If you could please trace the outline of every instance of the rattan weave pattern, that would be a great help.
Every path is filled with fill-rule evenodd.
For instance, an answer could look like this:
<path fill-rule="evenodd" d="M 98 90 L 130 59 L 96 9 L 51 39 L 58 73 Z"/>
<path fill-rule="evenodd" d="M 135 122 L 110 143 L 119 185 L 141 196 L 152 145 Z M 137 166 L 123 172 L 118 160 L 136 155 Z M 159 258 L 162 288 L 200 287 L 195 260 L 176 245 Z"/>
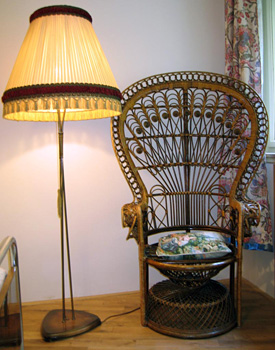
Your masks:
<path fill-rule="evenodd" d="M 159 267 L 159 272 L 170 279 L 170 281 L 183 287 L 190 291 L 193 289 L 196 289 L 200 287 L 208 282 L 210 278 L 216 276 L 223 267 L 219 268 L 214 268 L 206 270 L 202 269 L 202 270 L 197 269 L 196 271 L 179 271 L 164 269 L 160 269 Z"/>
<path fill-rule="evenodd" d="M 157 86 L 161 86 L 170 88 L 170 86 L 186 86 L 190 87 L 194 86 L 198 89 L 200 94 L 202 90 L 200 90 L 202 84 L 209 87 L 219 85 L 221 91 L 230 89 L 239 95 L 236 103 L 235 96 L 231 95 L 230 99 L 224 98 L 223 94 L 216 97 L 210 96 L 210 98 L 206 95 L 207 102 L 204 101 L 205 98 L 202 93 L 199 98 L 191 97 L 196 103 L 193 110 L 195 117 L 200 117 L 199 112 L 203 111 L 207 112 L 208 104 L 212 99 L 213 106 L 209 107 L 212 113 L 214 105 L 216 115 L 220 118 L 216 121 L 225 122 L 224 117 L 216 107 L 218 104 L 222 109 L 233 110 L 238 110 L 239 107 L 244 108 L 240 102 L 242 97 L 244 102 L 245 99 L 256 112 L 260 121 L 258 125 L 258 138 L 254 150 L 253 155 L 243 174 L 238 187 L 238 197 L 242 197 L 253 177 L 251 174 L 253 169 L 258 167 L 264 154 L 264 147 L 261 146 L 267 142 L 268 134 L 268 127 L 269 123 L 265 106 L 257 94 L 251 87 L 240 81 L 218 74 L 206 72 L 173 72 L 169 73 L 152 76 L 137 82 L 123 91 L 123 97 L 122 104 L 123 106 L 136 96 L 141 96 L 140 91 L 145 91 L 151 89 L 157 91 Z M 129 184 L 137 198 L 141 198 L 141 189 L 131 168 L 128 163 L 127 158 L 120 146 L 120 136 L 118 126 L 119 117 L 112 118 L 113 135 L 115 139 L 114 146 L 124 172 L 127 173 Z M 152 100 L 138 101 L 137 105 L 144 111 L 143 102 L 151 104 L 151 108 L 158 108 L 159 95 L 153 95 Z M 148 116 L 149 122 L 145 127 L 152 128 L 153 123 L 162 120 L 156 111 L 157 116 L 153 115 L 152 123 L 150 120 L 151 115 Z M 168 109 L 168 111 L 179 113 L 175 107 L 177 103 L 176 97 L 172 103 Z M 246 129 L 248 126 L 242 123 L 238 125 L 240 131 Z M 235 122 L 225 126 L 230 130 Z M 138 126 L 135 126 L 135 132 L 140 133 Z M 243 145 L 241 145 L 239 154 L 243 152 Z M 138 113 L 134 113 L 134 118 L 139 118 Z M 166 98 L 170 98 L 169 94 L 164 93 Z M 233 113 L 239 116 L 244 112 Z M 219 104 L 214 100 L 218 98 L 220 100 Z M 168 105 L 164 103 L 163 111 Z M 137 147 L 133 153 L 138 152 Z M 133 105 L 133 110 L 137 107 Z M 200 128 L 195 128 L 199 132 Z M 165 118 L 168 118 L 165 114 Z"/>
<path fill-rule="evenodd" d="M 155 284 L 149 291 L 148 302 L 148 326 L 157 331 L 171 335 L 184 338 L 199 338 L 216 335 L 223 333 L 234 327 L 236 323 L 236 318 L 232 300 L 228 291 L 221 283 L 212 280 L 200 289 L 192 293 L 185 293 L 183 289 L 167 280 Z"/>

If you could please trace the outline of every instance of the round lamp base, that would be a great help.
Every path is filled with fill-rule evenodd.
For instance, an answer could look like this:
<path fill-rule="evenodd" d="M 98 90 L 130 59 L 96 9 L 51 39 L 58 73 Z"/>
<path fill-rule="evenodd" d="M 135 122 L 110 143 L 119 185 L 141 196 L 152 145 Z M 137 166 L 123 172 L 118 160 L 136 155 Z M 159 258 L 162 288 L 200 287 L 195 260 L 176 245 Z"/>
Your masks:
<path fill-rule="evenodd" d="M 49 312 L 45 317 L 42 324 L 41 331 L 44 340 L 49 341 L 53 341 L 62 339 L 78 335 L 89 331 L 95 328 L 101 324 L 100 319 L 96 315 L 83 311 L 74 311 L 75 315 L 75 319 L 72 319 L 72 310 L 66 310 L 66 319 L 67 320 L 63 321 L 63 309 L 57 309 Z"/>

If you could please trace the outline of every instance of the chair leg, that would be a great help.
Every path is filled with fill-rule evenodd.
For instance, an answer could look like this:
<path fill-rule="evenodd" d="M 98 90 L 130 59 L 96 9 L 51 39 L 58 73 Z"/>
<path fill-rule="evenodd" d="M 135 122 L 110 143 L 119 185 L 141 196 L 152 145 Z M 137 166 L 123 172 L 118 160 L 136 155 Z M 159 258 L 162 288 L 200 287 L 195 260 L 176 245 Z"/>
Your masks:
<path fill-rule="evenodd" d="M 230 266 L 230 272 L 229 285 L 229 289 L 232 300 L 234 305 L 235 305 L 235 262 L 233 262 Z"/>
<path fill-rule="evenodd" d="M 242 278 L 242 265 L 238 259 L 237 266 L 237 288 L 236 292 L 237 310 L 237 324 L 239 328 L 241 325 L 241 309 L 242 305 L 241 300 L 241 296 Z"/>
<path fill-rule="evenodd" d="M 148 323 L 147 318 L 147 310 L 148 290 L 148 264 L 144 262 L 144 260 L 142 256 L 140 259 L 140 300 L 141 320 L 141 325 L 145 327 Z"/>

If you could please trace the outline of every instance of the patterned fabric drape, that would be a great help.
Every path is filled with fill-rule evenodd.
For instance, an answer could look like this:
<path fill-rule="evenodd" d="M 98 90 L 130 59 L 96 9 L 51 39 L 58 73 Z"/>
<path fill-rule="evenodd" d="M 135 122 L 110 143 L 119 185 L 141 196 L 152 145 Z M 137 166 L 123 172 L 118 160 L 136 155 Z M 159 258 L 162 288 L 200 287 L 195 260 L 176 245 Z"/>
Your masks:
<path fill-rule="evenodd" d="M 261 68 L 260 49 L 258 27 L 258 21 L 257 0 L 225 0 L 225 73 L 231 77 L 239 79 L 248 84 L 261 94 Z M 244 248 L 251 249 L 273 251 L 271 219 L 267 190 L 267 173 L 265 160 L 264 160 L 250 186 L 247 195 L 250 198 L 258 202 L 261 206 L 261 219 L 258 227 L 252 227 L 252 237 L 245 239 Z M 223 183 L 231 183 L 230 174 L 226 174 Z"/>

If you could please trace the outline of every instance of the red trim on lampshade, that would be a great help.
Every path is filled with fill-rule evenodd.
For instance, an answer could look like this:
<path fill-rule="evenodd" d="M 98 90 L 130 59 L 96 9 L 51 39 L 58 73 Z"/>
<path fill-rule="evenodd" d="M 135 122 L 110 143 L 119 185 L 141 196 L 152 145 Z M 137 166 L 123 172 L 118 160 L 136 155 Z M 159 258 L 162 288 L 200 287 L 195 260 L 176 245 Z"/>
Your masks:
<path fill-rule="evenodd" d="M 35 19 L 43 16 L 54 15 L 62 15 L 60 14 L 67 15 L 73 15 L 85 18 L 86 19 L 92 23 L 92 18 L 88 12 L 80 8 L 66 5 L 59 5 L 55 6 L 50 6 L 41 8 L 35 11 L 30 17 L 30 23 Z"/>
<path fill-rule="evenodd" d="M 2 98 L 2 102 L 4 103 L 15 100 L 27 98 L 34 98 L 40 96 L 48 96 L 67 94 L 78 95 L 97 95 L 115 98 L 115 99 L 120 100 L 122 99 L 122 95 L 119 89 L 107 86 L 100 85 L 80 84 L 56 84 L 52 85 L 41 85 L 27 86 L 10 89 L 4 92 Z"/>

